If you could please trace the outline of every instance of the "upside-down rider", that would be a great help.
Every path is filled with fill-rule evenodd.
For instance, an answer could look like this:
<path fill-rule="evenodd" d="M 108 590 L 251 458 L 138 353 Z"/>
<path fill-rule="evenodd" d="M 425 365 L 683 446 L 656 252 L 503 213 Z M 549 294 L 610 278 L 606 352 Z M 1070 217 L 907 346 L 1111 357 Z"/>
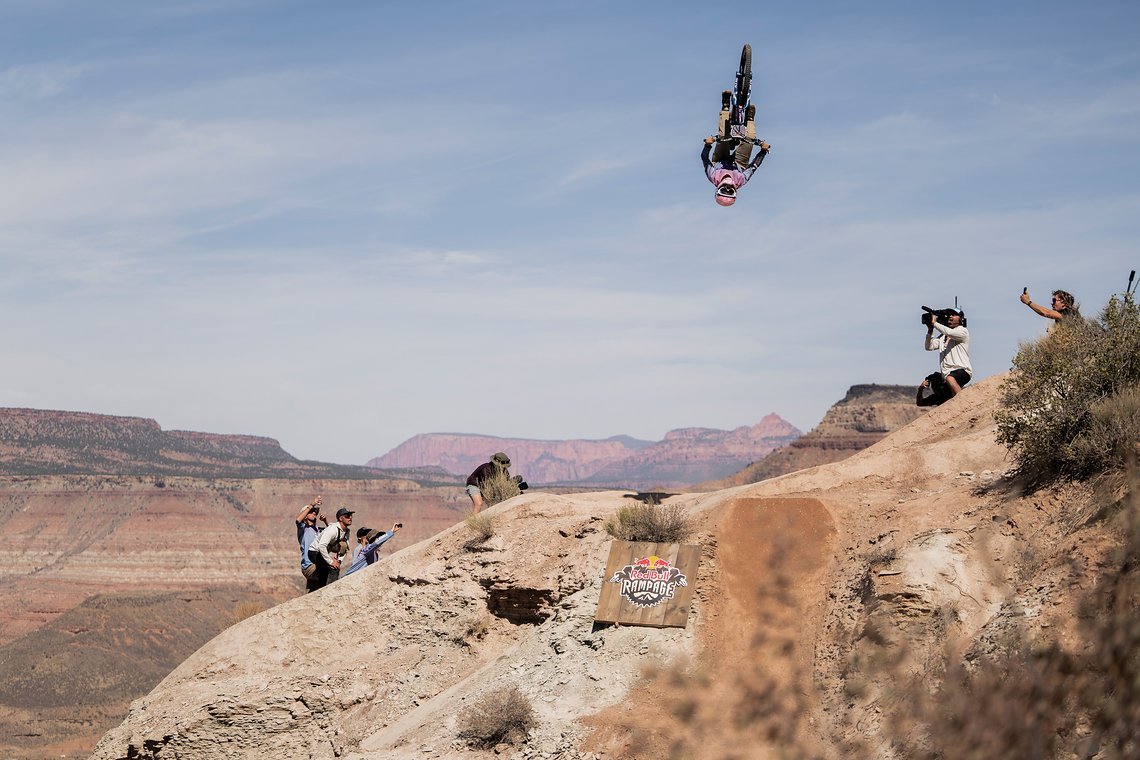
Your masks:
<path fill-rule="evenodd" d="M 705 138 L 701 156 L 707 178 L 716 188 L 715 200 L 719 205 L 730 206 L 735 202 L 737 193 L 751 178 L 770 150 L 768 142 L 758 141 L 759 149 L 754 159 L 750 161 L 753 145 L 756 138 L 755 115 L 755 105 L 749 104 L 745 110 L 747 140 L 717 140 L 716 135 Z M 726 90 L 722 95 L 722 107 L 719 118 L 719 135 L 727 135 L 727 124 L 730 114 L 732 92 Z"/>

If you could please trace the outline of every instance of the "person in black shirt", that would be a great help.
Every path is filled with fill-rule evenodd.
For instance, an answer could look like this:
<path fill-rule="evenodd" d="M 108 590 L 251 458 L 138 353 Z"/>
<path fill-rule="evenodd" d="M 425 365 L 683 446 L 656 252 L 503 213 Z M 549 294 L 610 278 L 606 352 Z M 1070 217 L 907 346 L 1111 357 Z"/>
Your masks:
<path fill-rule="evenodd" d="M 505 477 L 509 477 L 508 469 L 511 463 L 509 458 L 504 452 L 497 452 L 492 456 L 490 461 L 477 467 L 466 480 L 466 489 L 471 499 L 473 507 L 473 513 L 477 514 L 483 507 L 484 501 L 482 490 L 484 483 L 500 473 Z"/>

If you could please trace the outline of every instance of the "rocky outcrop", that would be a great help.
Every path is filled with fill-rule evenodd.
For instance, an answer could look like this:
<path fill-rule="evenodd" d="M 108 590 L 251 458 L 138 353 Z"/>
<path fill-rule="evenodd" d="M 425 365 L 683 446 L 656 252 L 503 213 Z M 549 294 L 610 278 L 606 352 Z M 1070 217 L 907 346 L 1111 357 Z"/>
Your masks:
<path fill-rule="evenodd" d="M 185 431 L 165 431 L 152 419 L 72 412 L 13 408 L 0 408 L 0 474 L 19 475 L 61 474 L 154 475 L 209 477 L 383 478 L 391 475 L 359 467 L 298 460 L 284 451 L 275 439 L 245 435 L 224 435 Z"/>
<path fill-rule="evenodd" d="M 661 442 L 650 442 L 619 436 L 603 440 L 548 441 L 437 433 L 417 435 L 381 457 L 369 461 L 367 466 L 384 468 L 438 466 L 459 476 L 465 476 L 497 451 L 505 451 L 512 459 L 512 472 L 520 473 L 532 484 L 550 484 L 639 489 L 654 488 L 676 488 L 738 471 L 742 466 L 795 439 L 802 433 L 777 415 L 769 414 L 758 423 L 728 431 L 706 428 L 689 428 L 670 431 Z"/>
<path fill-rule="evenodd" d="M 915 406 L 914 387 L 897 385 L 860 384 L 852 386 L 844 397 L 829 409 L 819 424 L 808 433 L 754 462 L 730 477 L 701 484 L 699 488 L 709 490 L 752 483 L 810 467 L 839 461 L 870 446 L 894 431 L 923 415 L 927 409 Z"/>

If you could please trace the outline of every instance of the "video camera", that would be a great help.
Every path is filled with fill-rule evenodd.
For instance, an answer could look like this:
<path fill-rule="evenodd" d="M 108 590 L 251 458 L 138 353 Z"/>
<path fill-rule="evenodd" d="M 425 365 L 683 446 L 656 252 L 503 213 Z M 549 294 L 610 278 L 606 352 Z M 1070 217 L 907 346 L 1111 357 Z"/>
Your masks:
<path fill-rule="evenodd" d="M 526 491 L 529 487 L 528 483 L 525 481 L 521 475 L 517 475 L 512 478 L 519 488 L 520 492 Z"/>
<path fill-rule="evenodd" d="M 940 309 L 936 310 L 924 305 L 920 308 L 925 312 L 921 315 L 921 323 L 926 326 L 931 326 L 936 322 L 945 326 L 948 326 L 947 320 L 950 315 L 961 315 L 961 326 L 967 326 L 967 321 L 964 312 L 951 308 Z"/>

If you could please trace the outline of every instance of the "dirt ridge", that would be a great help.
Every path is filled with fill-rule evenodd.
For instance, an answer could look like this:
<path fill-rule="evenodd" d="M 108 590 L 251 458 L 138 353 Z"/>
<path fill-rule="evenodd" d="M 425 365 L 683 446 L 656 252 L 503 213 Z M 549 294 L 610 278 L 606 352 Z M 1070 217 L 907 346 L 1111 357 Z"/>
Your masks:
<path fill-rule="evenodd" d="M 846 460 L 746 486 L 671 498 L 692 516 L 702 553 L 690 623 L 685 630 L 592 626 L 608 543 L 602 524 L 626 501 L 616 492 L 568 495 L 526 494 L 489 510 L 498 521 L 494 537 L 473 552 L 463 525 L 445 531 L 315 595 L 292 600 L 230 628 L 175 670 L 101 741 L 92 757 L 265 757 L 289 748 L 290 757 L 421 758 L 479 757 L 640 758 L 679 752 L 701 758 L 895 756 L 882 705 L 891 684 L 870 666 L 892 642 L 903 642 L 915 673 L 930 665 L 950 642 L 959 651 L 982 646 L 1013 610 L 1039 610 L 1024 620 L 1043 629 L 1065 618 L 1065 584 L 1094 582 L 1059 576 L 1057 559 L 1075 551 L 1095 555 L 1108 539 L 1083 523 L 1063 498 L 1018 495 L 1002 477 L 1008 457 L 994 439 L 993 413 L 1000 391 L 1001 377 L 979 382 L 960 396 Z M 539 724 L 525 745 L 484 752 L 457 740 L 457 715 L 485 689 L 513 682 L 532 700 Z M 491 614 L 490 589 L 533 601 L 532 622 L 521 623 Z"/>

